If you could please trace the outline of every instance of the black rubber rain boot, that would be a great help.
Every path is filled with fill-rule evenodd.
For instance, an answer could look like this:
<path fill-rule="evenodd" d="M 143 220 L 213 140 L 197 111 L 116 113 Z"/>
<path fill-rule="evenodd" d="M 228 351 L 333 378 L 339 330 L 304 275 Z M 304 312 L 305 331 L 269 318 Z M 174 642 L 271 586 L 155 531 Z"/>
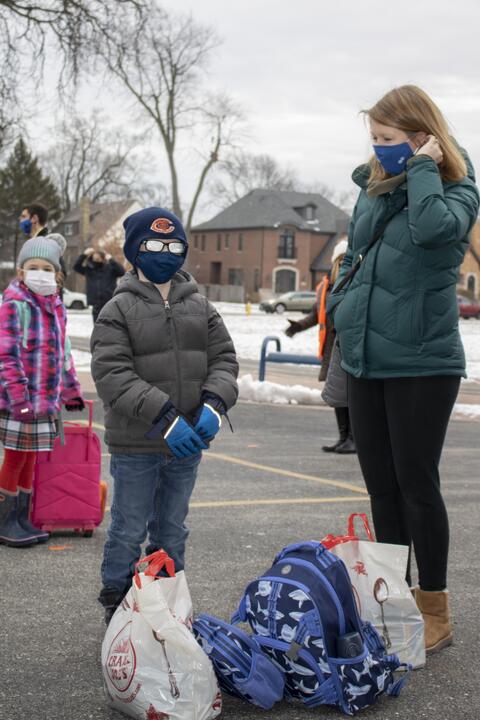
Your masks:
<path fill-rule="evenodd" d="M 356 454 L 356 448 L 349 419 L 348 408 L 343 408 L 346 414 L 346 419 L 345 423 L 346 431 L 346 436 L 343 442 L 338 445 L 334 451 L 338 454 Z"/>
<path fill-rule="evenodd" d="M 333 445 L 329 446 L 323 446 L 322 449 L 323 452 L 336 452 L 337 448 L 347 440 L 349 423 L 348 422 L 348 408 L 335 408 L 335 414 L 338 428 L 339 432 L 339 438 L 337 442 Z"/>
<path fill-rule="evenodd" d="M 19 524 L 18 517 L 19 512 L 18 505 L 18 496 L 5 493 L 0 490 L 0 543 L 13 547 L 25 547 L 38 544 L 36 535 L 27 531 Z"/>
<path fill-rule="evenodd" d="M 49 533 L 35 527 L 30 521 L 30 507 L 32 503 L 32 493 L 24 490 L 20 487 L 18 489 L 18 524 L 31 535 L 37 538 L 37 543 L 42 543 L 46 542 L 50 536 Z"/>
<path fill-rule="evenodd" d="M 98 600 L 104 608 L 105 612 L 105 622 L 108 627 L 110 621 L 127 593 L 118 591 L 116 588 L 107 587 L 103 587 L 98 598 Z"/>

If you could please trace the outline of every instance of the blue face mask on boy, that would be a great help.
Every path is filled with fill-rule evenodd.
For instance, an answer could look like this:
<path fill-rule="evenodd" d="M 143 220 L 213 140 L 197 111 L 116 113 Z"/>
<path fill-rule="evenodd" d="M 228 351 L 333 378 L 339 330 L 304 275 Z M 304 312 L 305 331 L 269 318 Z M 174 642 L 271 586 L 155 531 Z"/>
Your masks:
<path fill-rule="evenodd" d="M 32 228 L 32 222 L 30 218 L 25 218 L 19 222 L 19 226 L 26 236 L 29 236 L 31 232 Z"/>
<path fill-rule="evenodd" d="M 395 175 L 399 174 L 405 170 L 407 162 L 414 154 L 414 152 L 408 142 L 402 143 L 390 146 L 376 145 L 373 146 L 376 156 L 383 168 L 388 174 Z"/>
<path fill-rule="evenodd" d="M 149 252 L 147 251 L 138 253 L 135 263 L 136 267 L 141 269 L 146 278 L 150 281 L 156 284 L 162 284 L 168 282 L 183 265 L 185 261 L 185 255 L 175 255 L 169 252 Z"/>

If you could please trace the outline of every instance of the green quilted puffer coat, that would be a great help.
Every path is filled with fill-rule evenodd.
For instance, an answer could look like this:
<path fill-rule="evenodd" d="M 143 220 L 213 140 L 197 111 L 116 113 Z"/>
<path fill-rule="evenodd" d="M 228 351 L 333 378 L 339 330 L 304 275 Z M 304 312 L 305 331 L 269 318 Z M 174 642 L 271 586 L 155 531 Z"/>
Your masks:
<path fill-rule="evenodd" d="M 353 179 L 362 188 L 353 214 L 349 232 L 349 245 L 337 283 L 344 277 L 384 222 L 385 217 L 397 210 L 380 239 L 366 256 L 352 282 L 338 294 L 330 294 L 327 310 L 333 317 L 341 348 L 343 369 L 356 377 L 375 378 L 445 375 L 465 376 L 465 356 L 459 332 L 459 319 L 456 292 L 459 270 L 469 243 L 468 235 L 478 216 L 479 198 L 472 166 L 468 160 L 469 176 L 456 183 L 442 181 L 436 163 L 427 156 L 418 156 L 409 161 L 405 182 L 390 193 L 371 197 L 366 194 L 370 167 L 363 165 L 354 172 Z"/>

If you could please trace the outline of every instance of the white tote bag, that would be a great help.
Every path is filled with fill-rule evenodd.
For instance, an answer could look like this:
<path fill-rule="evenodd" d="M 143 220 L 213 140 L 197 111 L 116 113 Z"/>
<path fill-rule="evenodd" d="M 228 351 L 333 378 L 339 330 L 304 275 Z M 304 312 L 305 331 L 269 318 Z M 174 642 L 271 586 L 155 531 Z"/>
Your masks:
<path fill-rule="evenodd" d="M 408 560 L 409 547 L 375 542 L 366 515 L 356 513 L 349 517 L 347 536 L 328 536 L 321 541 L 333 554 L 342 559 L 345 564 L 350 577 L 360 616 L 362 620 L 371 622 L 384 640 L 388 653 L 398 655 L 401 662 L 411 664 L 414 669 L 425 666 L 424 622 L 405 579 Z M 361 517 L 369 540 L 364 541 L 355 536 L 354 523 L 356 517 Z"/>
<path fill-rule="evenodd" d="M 112 707 L 138 720 L 211 720 L 221 713 L 221 697 L 213 667 L 208 657 L 198 644 L 191 631 L 192 617 L 192 603 L 184 571 L 174 574 L 173 561 L 162 551 L 158 551 L 140 562 L 149 564 L 145 571 L 136 574 L 130 590 L 110 621 L 102 646 L 102 665 L 105 691 Z M 156 577 L 164 566 L 171 577 Z"/>

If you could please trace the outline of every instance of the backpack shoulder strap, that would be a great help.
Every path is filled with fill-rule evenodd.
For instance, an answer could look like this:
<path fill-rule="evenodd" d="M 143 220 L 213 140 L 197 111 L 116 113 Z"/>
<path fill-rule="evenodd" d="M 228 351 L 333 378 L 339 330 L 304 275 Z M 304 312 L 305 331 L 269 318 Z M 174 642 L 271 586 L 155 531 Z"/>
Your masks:
<path fill-rule="evenodd" d="M 28 332 L 31 321 L 31 309 L 29 303 L 21 300 L 10 300 L 16 306 L 19 317 L 20 325 L 22 329 L 22 345 L 25 350 L 28 346 Z M 68 371 L 71 367 L 71 356 L 72 358 L 71 342 L 66 332 L 65 331 L 64 352 L 64 369 Z"/>
<path fill-rule="evenodd" d="M 27 349 L 28 346 L 28 330 L 30 325 L 31 319 L 31 310 L 29 305 L 27 302 L 19 300 L 12 300 L 11 302 L 16 306 L 19 317 L 21 327 L 23 332 L 22 335 L 22 346 Z"/>

